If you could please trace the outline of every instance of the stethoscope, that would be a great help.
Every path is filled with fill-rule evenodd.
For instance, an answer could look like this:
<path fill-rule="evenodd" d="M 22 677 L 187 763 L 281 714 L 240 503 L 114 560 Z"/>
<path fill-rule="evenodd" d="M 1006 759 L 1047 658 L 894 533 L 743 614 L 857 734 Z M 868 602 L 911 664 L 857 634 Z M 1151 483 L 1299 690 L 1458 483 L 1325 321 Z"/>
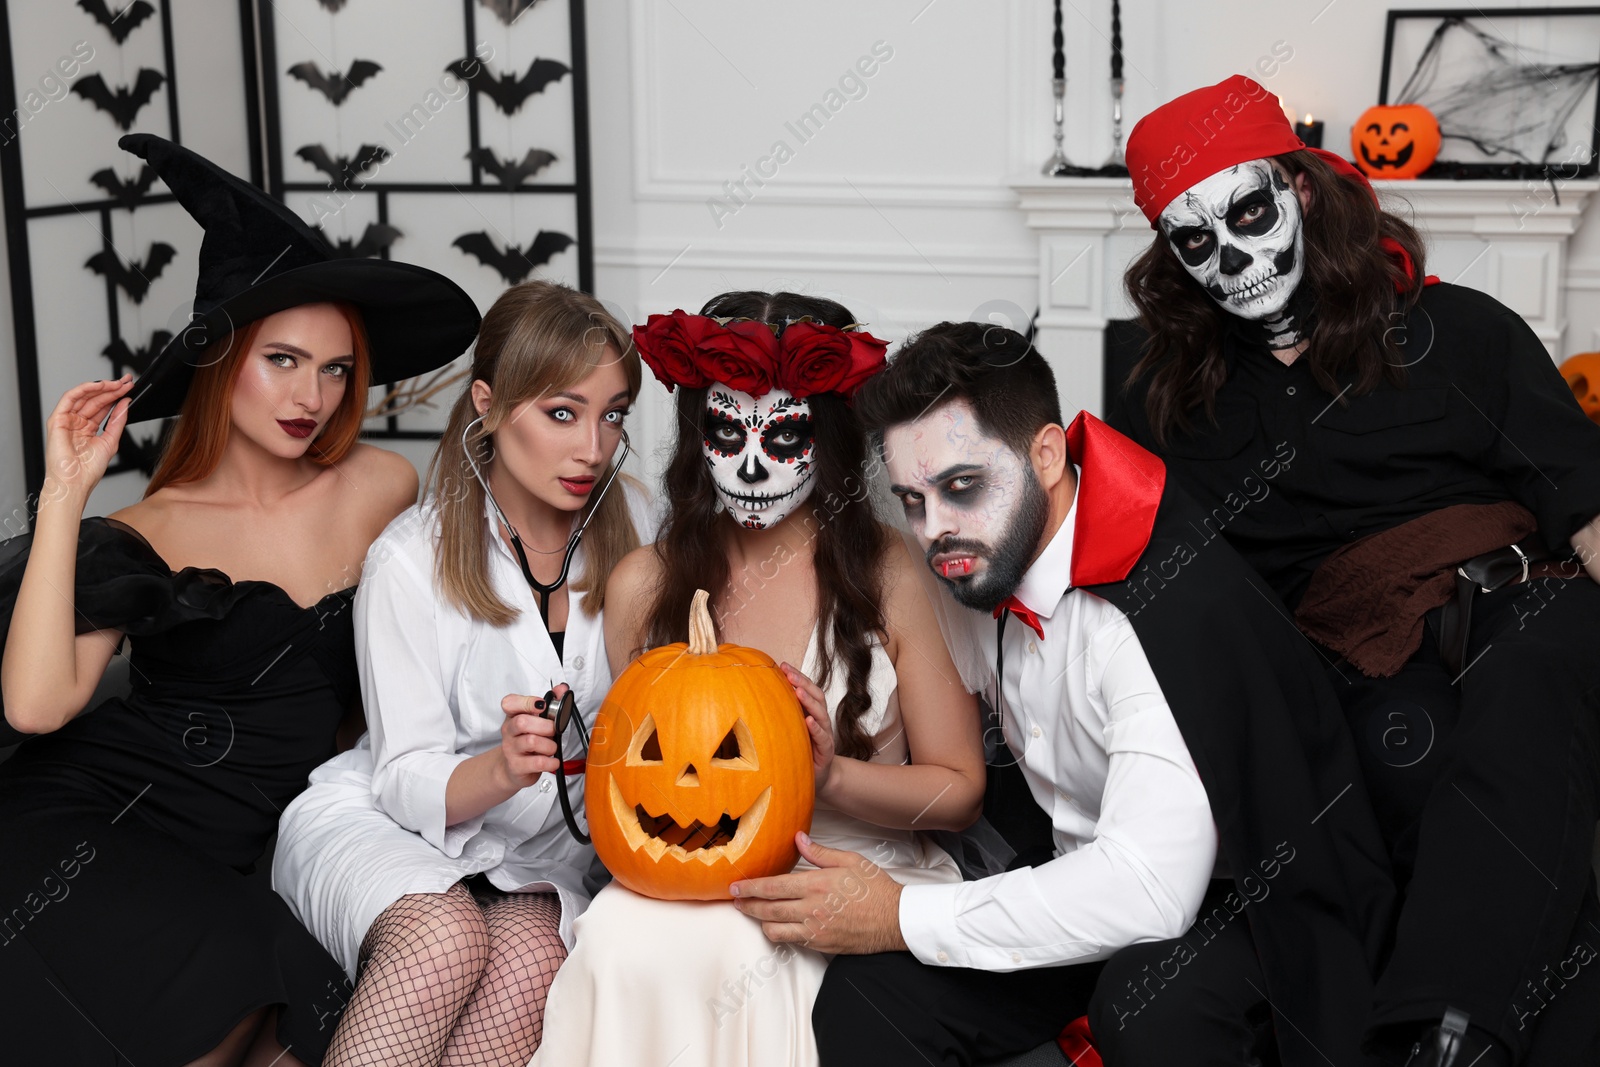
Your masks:
<path fill-rule="evenodd" d="M 551 583 L 541 583 L 533 576 L 519 535 L 498 505 L 482 474 L 467 438 L 472 428 L 483 421 L 483 415 L 464 426 L 461 439 L 467 461 L 485 494 L 486 500 L 510 540 L 523 575 L 538 601 L 541 620 L 549 633 L 548 597 L 566 583 L 574 554 L 586 529 L 632 450 L 626 430 L 622 430 L 622 454 L 613 465 L 582 522 L 572 533 L 566 547 L 559 576 Z M 570 723 L 576 723 L 586 753 L 589 742 L 589 736 L 572 690 L 557 699 L 552 689 L 545 694 L 543 717 L 555 721 L 554 740 L 559 803 L 569 832 L 582 844 L 589 844 L 591 839 L 578 827 L 567 791 L 567 773 L 583 773 L 582 760 L 571 761 L 575 766 L 569 768 L 562 749 L 562 738 Z"/>
<path fill-rule="evenodd" d="M 484 417 L 480 416 L 464 426 L 461 440 L 467 461 L 484 492 L 487 500 L 498 521 L 507 533 L 525 579 L 537 598 L 541 617 L 547 631 L 549 627 L 548 602 L 550 595 L 566 584 L 573 556 L 587 527 L 598 510 L 601 502 L 619 474 L 631 450 L 630 442 L 625 429 L 618 430 L 622 436 L 622 456 L 613 465 L 581 524 L 573 531 L 566 546 L 560 571 L 554 582 L 548 584 L 540 582 L 533 576 L 519 535 L 499 507 L 482 474 L 467 438 L 472 428 L 482 422 Z"/>

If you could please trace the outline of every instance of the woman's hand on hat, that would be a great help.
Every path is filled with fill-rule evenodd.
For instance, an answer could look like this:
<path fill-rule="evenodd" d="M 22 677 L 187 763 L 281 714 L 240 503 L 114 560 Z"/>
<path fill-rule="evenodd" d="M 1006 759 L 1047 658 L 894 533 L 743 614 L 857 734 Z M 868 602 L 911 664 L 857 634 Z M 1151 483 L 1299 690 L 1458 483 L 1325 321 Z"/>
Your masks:
<path fill-rule="evenodd" d="M 501 749 L 506 785 L 513 789 L 525 788 L 537 781 L 541 774 L 554 772 L 556 768 L 554 732 L 555 722 L 542 716 L 546 704 L 543 696 L 508 694 L 502 700 L 501 708 L 506 716 L 501 728 L 502 738 Z"/>
<path fill-rule="evenodd" d="M 134 384 L 130 373 L 118 379 L 85 383 L 68 391 L 58 403 L 47 421 L 46 448 L 46 484 L 43 498 L 48 499 L 51 490 L 87 495 L 101 479 L 118 450 L 129 407 L 128 394 Z M 110 416 L 104 431 L 100 432 L 100 423 L 109 410 Z"/>
<path fill-rule="evenodd" d="M 785 661 L 780 666 L 799 699 L 811 745 L 815 779 L 816 796 L 821 798 L 833 775 L 835 754 L 835 741 L 825 695 L 820 687 L 806 675 Z"/>

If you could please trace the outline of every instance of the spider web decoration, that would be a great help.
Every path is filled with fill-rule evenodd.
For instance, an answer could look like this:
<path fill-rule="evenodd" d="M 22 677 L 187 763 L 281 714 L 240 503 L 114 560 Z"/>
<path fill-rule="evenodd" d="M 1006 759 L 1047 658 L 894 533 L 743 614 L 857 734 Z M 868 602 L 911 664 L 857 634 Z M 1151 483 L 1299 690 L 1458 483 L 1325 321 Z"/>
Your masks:
<path fill-rule="evenodd" d="M 1569 123 L 1582 102 L 1589 101 L 1600 79 L 1600 62 L 1576 62 L 1515 44 L 1463 17 L 1446 17 L 1435 28 L 1394 101 L 1425 105 L 1439 120 L 1442 137 L 1474 148 L 1491 162 L 1543 168 L 1555 164 L 1590 165 L 1595 159 L 1593 144 L 1572 138 Z"/>

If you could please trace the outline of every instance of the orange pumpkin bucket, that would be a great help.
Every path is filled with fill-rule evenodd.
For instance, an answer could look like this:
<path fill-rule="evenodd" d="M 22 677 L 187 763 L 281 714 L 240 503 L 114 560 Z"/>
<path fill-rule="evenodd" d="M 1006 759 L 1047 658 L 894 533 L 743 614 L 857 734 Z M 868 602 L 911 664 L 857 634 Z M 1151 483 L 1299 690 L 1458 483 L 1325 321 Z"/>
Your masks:
<path fill-rule="evenodd" d="M 1574 355 L 1561 364 L 1560 372 L 1570 387 L 1579 405 L 1590 419 L 1600 424 L 1600 352 L 1589 352 Z"/>
<path fill-rule="evenodd" d="M 1409 179 L 1417 177 L 1436 160 L 1441 144 L 1441 133 L 1437 119 L 1429 109 L 1419 104 L 1377 105 L 1366 110 L 1351 129 L 1352 152 L 1357 167 L 1371 178 Z"/>

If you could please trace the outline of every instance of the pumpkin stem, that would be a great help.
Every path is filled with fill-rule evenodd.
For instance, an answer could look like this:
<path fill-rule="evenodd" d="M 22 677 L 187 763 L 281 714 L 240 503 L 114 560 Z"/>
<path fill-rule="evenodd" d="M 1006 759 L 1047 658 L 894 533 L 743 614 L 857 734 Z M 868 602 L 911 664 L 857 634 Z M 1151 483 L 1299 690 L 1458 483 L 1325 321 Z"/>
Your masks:
<path fill-rule="evenodd" d="M 688 653 L 694 655 L 709 655 L 717 652 L 718 646 L 714 626 L 709 607 L 709 593 L 702 589 L 697 589 L 693 596 L 689 616 L 689 628 Z"/>

